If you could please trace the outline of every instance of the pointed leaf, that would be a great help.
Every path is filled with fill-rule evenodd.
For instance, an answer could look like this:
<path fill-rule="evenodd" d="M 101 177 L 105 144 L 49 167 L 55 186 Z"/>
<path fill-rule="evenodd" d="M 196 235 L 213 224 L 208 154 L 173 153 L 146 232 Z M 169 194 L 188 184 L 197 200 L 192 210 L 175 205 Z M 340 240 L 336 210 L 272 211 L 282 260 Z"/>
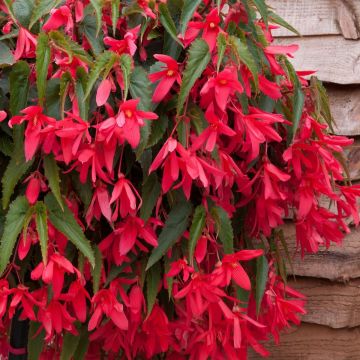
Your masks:
<path fill-rule="evenodd" d="M 211 209 L 211 214 L 214 218 L 217 231 L 220 241 L 222 242 L 225 254 L 230 254 L 234 252 L 234 247 L 233 243 L 234 235 L 232 225 L 227 212 L 221 207 L 216 206 Z"/>
<path fill-rule="evenodd" d="M 271 11 L 268 14 L 269 18 L 269 22 L 271 22 L 279 25 L 283 27 L 297 35 L 297 36 L 301 37 L 301 34 L 292 26 L 281 17 L 277 14 Z"/>
<path fill-rule="evenodd" d="M 49 220 L 53 224 L 55 228 L 63 234 L 82 252 L 85 257 L 87 257 L 93 268 L 95 265 L 95 260 L 94 253 L 91 247 L 89 240 L 85 236 L 82 229 L 75 219 L 74 215 L 69 208 L 65 204 L 63 210 L 62 210 L 53 194 L 48 194 L 45 198 L 45 203 L 48 209 Z"/>
<path fill-rule="evenodd" d="M 124 55 L 121 55 L 119 60 L 121 69 L 123 74 L 124 88 L 124 102 L 127 98 L 129 89 L 131 70 L 132 60 L 130 56 L 126 54 L 122 54 Z"/>
<path fill-rule="evenodd" d="M 74 354 L 73 359 L 80 360 L 84 360 L 86 355 L 89 344 L 89 334 L 86 326 L 84 326 L 80 329 L 79 333 L 81 333 L 78 335 L 79 339 L 79 342 L 76 350 Z"/>
<path fill-rule="evenodd" d="M 35 212 L 36 216 L 35 217 L 37 233 L 38 233 L 40 246 L 42 255 L 43 262 L 46 264 L 47 262 L 48 237 L 47 210 L 45 204 L 41 201 L 40 201 L 36 203 L 35 208 Z"/>
<path fill-rule="evenodd" d="M 184 233 L 188 226 L 189 222 L 189 218 L 192 211 L 192 207 L 190 203 L 186 202 L 180 202 L 174 206 L 171 210 L 163 228 L 158 238 L 158 247 L 154 248 L 148 260 L 146 270 L 150 269 L 153 265 L 159 261 L 165 254 L 178 240 Z"/>
<path fill-rule="evenodd" d="M 101 28 L 102 22 L 102 5 L 103 1 L 99 0 L 90 0 L 90 2 L 95 10 L 97 27 L 96 28 L 96 36 L 98 36 Z"/>
<path fill-rule="evenodd" d="M 47 179 L 51 190 L 61 208 L 62 210 L 63 208 L 63 202 L 61 194 L 60 185 L 59 169 L 57 165 L 57 163 L 53 155 L 49 154 L 44 156 L 44 164 L 45 176 Z"/>
<path fill-rule="evenodd" d="M 40 355 L 42 351 L 44 344 L 45 332 L 42 328 L 40 332 L 39 332 L 41 324 L 36 322 L 31 321 L 30 323 L 29 330 L 28 339 L 27 354 L 28 360 L 36 360 L 40 359 Z"/>
<path fill-rule="evenodd" d="M 95 262 L 95 266 L 92 270 L 93 284 L 93 290 L 94 294 L 98 292 L 99 288 L 101 275 L 102 265 L 102 255 L 97 245 L 94 246 Z"/>
<path fill-rule="evenodd" d="M 24 61 L 18 61 L 12 68 L 9 78 L 10 84 L 10 101 L 9 105 L 10 111 L 13 116 L 18 114 L 20 111 L 26 107 L 28 98 L 29 86 L 30 66 Z"/>
<path fill-rule="evenodd" d="M 24 196 L 19 196 L 12 202 L 8 211 L 6 217 L 3 234 L 1 239 L 0 246 L 0 274 L 2 274 L 6 268 L 8 264 L 17 240 L 19 234 L 20 234 L 24 224 L 28 210 L 30 209 L 29 204 L 27 200 Z"/>
<path fill-rule="evenodd" d="M 73 359 L 73 356 L 78 346 L 80 339 L 79 335 L 74 335 L 68 332 L 65 332 L 63 339 L 62 349 L 61 353 L 60 360 L 69 360 Z"/>
<path fill-rule="evenodd" d="M 210 54 L 208 44 L 204 40 L 200 39 L 196 39 L 191 45 L 188 53 L 189 55 L 187 63 L 185 69 L 183 73 L 183 77 L 179 95 L 178 99 L 177 110 L 177 114 L 179 115 L 182 113 L 184 104 L 188 96 L 191 89 L 197 80 L 205 69 L 210 60 Z"/>
<path fill-rule="evenodd" d="M 4 43 L 2 42 L 0 42 L 0 67 L 6 65 L 12 65 L 15 63 L 15 59 L 13 54 L 9 47 Z"/>
<path fill-rule="evenodd" d="M 267 6 L 265 2 L 265 0 L 253 0 L 253 2 L 258 10 L 263 19 L 265 24 L 267 24 L 268 20 L 268 10 Z"/>
<path fill-rule="evenodd" d="M 193 265 L 193 258 L 196 245 L 201 235 L 205 225 L 206 219 L 206 211 L 203 205 L 200 205 L 196 207 L 190 229 L 189 242 L 189 263 Z"/>
<path fill-rule="evenodd" d="M 37 0 L 32 11 L 31 18 L 30 17 L 29 29 L 31 29 L 34 24 L 45 15 L 49 13 L 50 13 L 51 10 L 56 8 L 62 1 L 60 0 Z"/>
<path fill-rule="evenodd" d="M 217 72 L 219 72 L 222 61 L 226 50 L 227 43 L 225 35 L 223 33 L 219 33 L 217 37 L 217 47 L 218 55 L 217 68 Z"/>
<path fill-rule="evenodd" d="M 36 55 L 36 74 L 39 104 L 42 106 L 44 102 L 46 93 L 46 87 L 48 71 L 49 66 L 50 62 L 51 53 L 47 34 L 43 33 L 40 33 L 37 40 Z"/>
<path fill-rule="evenodd" d="M 161 270 L 160 263 L 156 263 L 146 274 L 146 293 L 147 309 L 147 313 L 148 317 L 150 315 L 152 310 L 155 303 L 159 288 L 159 286 L 161 279 Z"/>
<path fill-rule="evenodd" d="M 172 18 L 168 7 L 166 3 L 160 3 L 158 7 L 160 16 L 160 21 L 161 23 L 164 27 L 173 40 L 182 46 L 182 44 L 178 38 L 177 35 L 177 31 L 176 26 L 173 19 Z"/>
<path fill-rule="evenodd" d="M 153 173 L 145 179 L 142 190 L 142 197 L 143 201 L 142 205 L 140 209 L 140 215 L 143 220 L 147 221 L 151 215 L 161 191 L 161 186 L 155 173 Z"/>
<path fill-rule="evenodd" d="M 256 306 L 257 314 L 259 314 L 261 304 L 262 300 L 266 287 L 268 276 L 268 272 L 269 268 L 268 263 L 266 256 L 262 255 L 256 259 L 256 288 L 255 292 Z"/>
<path fill-rule="evenodd" d="M 189 22 L 192 18 L 197 8 L 202 2 L 202 0 L 184 0 L 184 3 L 181 15 L 180 22 L 181 26 L 180 27 L 181 34 L 184 35 L 187 28 Z"/>
<path fill-rule="evenodd" d="M 119 17 L 120 9 L 120 0 L 113 0 L 111 3 L 111 8 L 112 22 L 112 26 L 113 36 L 115 36 L 116 32 L 116 28 Z"/>

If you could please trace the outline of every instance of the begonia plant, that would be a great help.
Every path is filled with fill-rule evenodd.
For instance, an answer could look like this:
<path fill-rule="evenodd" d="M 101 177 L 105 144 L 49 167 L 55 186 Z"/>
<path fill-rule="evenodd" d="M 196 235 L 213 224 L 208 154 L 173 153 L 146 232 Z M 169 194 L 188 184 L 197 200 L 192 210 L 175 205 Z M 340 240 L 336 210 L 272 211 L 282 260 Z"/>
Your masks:
<path fill-rule="evenodd" d="M 360 187 L 351 185 L 343 165 L 342 149 L 352 143 L 348 138 L 332 135 L 332 119 L 324 88 L 310 71 L 296 72 L 289 59 L 296 55 L 297 45 L 278 45 L 271 32 L 280 25 L 297 32 L 261 0 L 0 0 L 0 135 L 2 198 L 0 218 L 0 355 L 27 355 L 29 359 L 246 359 L 249 348 L 266 357 L 266 341 L 272 338 L 278 343 L 280 330 L 300 322 L 300 315 L 305 313 L 305 297 L 286 284 L 287 247 L 282 226 L 287 219 L 295 222 L 297 246 L 303 255 L 341 241 L 350 230 L 348 220 L 359 223 L 356 201 Z"/>

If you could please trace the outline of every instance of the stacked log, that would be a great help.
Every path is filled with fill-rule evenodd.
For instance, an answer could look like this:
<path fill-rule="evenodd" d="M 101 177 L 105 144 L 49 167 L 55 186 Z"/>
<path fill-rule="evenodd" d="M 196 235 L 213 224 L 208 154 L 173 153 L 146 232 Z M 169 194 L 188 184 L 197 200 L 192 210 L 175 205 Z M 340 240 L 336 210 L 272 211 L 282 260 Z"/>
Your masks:
<path fill-rule="evenodd" d="M 298 328 L 290 328 L 281 338 L 280 345 L 276 346 L 270 343 L 267 347 L 271 352 L 270 360 L 355 360 L 360 359 L 360 228 L 355 229 L 346 236 L 342 246 L 333 245 L 328 249 L 322 249 L 316 254 L 308 254 L 302 259 L 296 248 L 295 231 L 294 224 L 288 223 L 284 228 L 292 265 L 287 267 L 290 273 L 288 284 L 308 296 L 307 313 L 303 318 L 303 324 Z M 301 38 L 285 29 L 278 29 L 273 33 L 278 37 L 277 42 L 281 44 L 299 44 L 300 48 L 292 62 L 297 70 L 317 70 L 317 77 L 324 82 L 329 94 L 332 113 L 336 122 L 335 134 L 346 135 L 354 138 L 354 144 L 345 151 L 351 179 L 355 181 L 360 181 L 360 0 L 268 0 L 267 3 L 282 17 L 300 32 Z M 252 360 L 261 358 L 252 352 L 248 356 Z"/>

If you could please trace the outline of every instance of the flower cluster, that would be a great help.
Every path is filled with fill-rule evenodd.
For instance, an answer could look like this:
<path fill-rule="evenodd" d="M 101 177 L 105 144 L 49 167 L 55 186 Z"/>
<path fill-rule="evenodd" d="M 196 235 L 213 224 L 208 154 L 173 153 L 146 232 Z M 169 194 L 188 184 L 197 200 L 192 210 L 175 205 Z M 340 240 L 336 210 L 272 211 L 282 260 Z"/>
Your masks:
<path fill-rule="evenodd" d="M 66 350 L 66 357 L 78 359 L 153 358 L 164 355 L 167 359 L 246 359 L 249 347 L 265 357 L 268 353 L 264 343 L 272 336 L 278 343 L 281 330 L 299 322 L 305 306 L 305 298 L 286 284 L 279 247 L 284 245 L 281 227 L 287 217 L 295 222 L 297 243 L 303 254 L 339 242 L 350 231 L 347 219 L 359 224 L 357 203 L 360 187 L 351 185 L 345 177 L 341 159 L 343 148 L 351 144 L 351 140 L 330 134 L 331 122 L 322 85 L 314 78 L 309 82 L 304 78 L 312 72 L 296 73 L 288 58 L 296 55 L 297 45 L 276 46 L 271 33 L 279 24 L 293 28 L 269 10 L 263 1 L 175 1 L 171 0 L 93 1 L 68 0 L 53 3 L 53 8 L 36 1 L 28 14 L 22 11 L 24 0 L 0 1 L 1 54 L 0 91 L 0 161 L 7 167 L 3 175 L 1 226 L 4 230 L 0 246 L 0 354 L 27 352 L 10 346 L 9 339 L 21 319 L 30 321 L 29 342 L 37 341 L 29 349 L 42 359 L 57 359 Z M 324 204 L 324 198 L 336 205 L 331 209 Z"/>

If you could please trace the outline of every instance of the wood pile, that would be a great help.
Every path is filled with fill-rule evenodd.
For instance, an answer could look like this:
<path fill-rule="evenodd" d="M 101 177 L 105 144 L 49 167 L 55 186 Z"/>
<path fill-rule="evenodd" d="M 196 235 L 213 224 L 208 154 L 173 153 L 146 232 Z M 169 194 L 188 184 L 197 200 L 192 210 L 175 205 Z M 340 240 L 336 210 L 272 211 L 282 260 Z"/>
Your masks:
<path fill-rule="evenodd" d="M 293 328 L 283 335 L 279 346 L 271 344 L 266 347 L 272 352 L 270 359 L 277 360 L 360 360 L 360 227 L 347 235 L 342 246 L 332 245 L 328 250 L 322 249 L 316 254 L 306 255 L 304 259 L 296 252 L 295 229 L 292 223 L 283 226 L 292 260 L 292 270 L 288 269 L 295 277 L 289 276 L 289 285 L 308 296 L 307 313 L 303 318 L 303 323 L 298 329 Z M 267 0 L 268 5 L 301 33 L 301 38 L 284 29 L 274 31 L 279 44 L 299 44 L 300 48 L 292 62 L 297 70 L 317 70 L 317 77 L 324 82 L 329 94 L 332 112 L 336 122 L 335 134 L 346 135 L 354 138 L 354 144 L 345 151 L 351 178 L 355 182 L 360 180 L 360 0 Z M 257 360 L 261 357 L 251 352 L 248 359 Z"/>

